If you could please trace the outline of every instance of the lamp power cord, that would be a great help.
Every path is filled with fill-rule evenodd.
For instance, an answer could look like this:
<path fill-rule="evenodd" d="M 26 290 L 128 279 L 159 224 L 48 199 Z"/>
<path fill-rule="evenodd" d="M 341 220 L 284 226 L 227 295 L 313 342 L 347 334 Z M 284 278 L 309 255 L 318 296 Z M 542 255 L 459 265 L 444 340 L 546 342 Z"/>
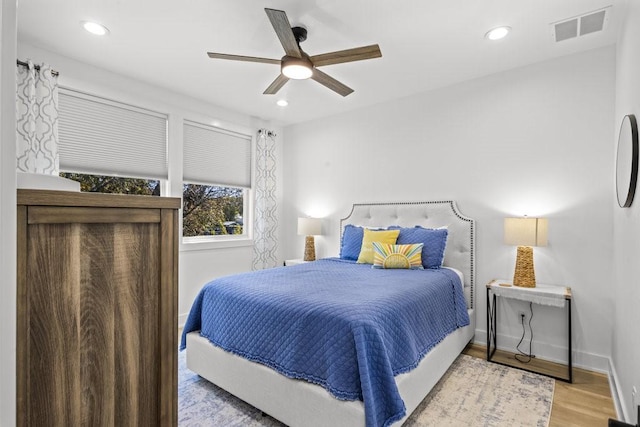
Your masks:
<path fill-rule="evenodd" d="M 529 304 L 530 311 L 530 315 L 528 324 L 530 333 L 529 348 L 528 354 L 520 349 L 521 344 L 524 340 L 526 333 L 524 314 L 521 315 L 521 322 L 523 330 L 521 339 L 516 347 L 518 353 L 513 356 L 521 363 L 529 363 L 536 356 L 532 354 L 532 348 L 533 332 L 531 324 L 533 318 L 533 314 L 532 301 Z"/>

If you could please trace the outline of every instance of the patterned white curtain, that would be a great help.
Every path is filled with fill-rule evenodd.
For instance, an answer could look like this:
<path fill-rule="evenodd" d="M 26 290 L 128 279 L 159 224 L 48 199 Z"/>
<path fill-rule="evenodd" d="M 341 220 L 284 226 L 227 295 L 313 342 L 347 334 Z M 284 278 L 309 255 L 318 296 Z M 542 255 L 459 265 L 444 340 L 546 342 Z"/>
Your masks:
<path fill-rule="evenodd" d="M 255 209 L 254 222 L 254 252 L 253 269 L 258 270 L 277 266 L 277 211 L 276 188 L 276 154 L 275 133 L 265 129 L 258 130 L 256 149 Z"/>
<path fill-rule="evenodd" d="M 58 93 L 57 76 L 53 74 L 50 66 L 43 64 L 37 69 L 32 62 L 28 60 L 28 66 L 18 65 L 17 70 L 17 96 L 16 100 L 17 134 L 17 171 L 22 172 L 58 175 L 59 168 L 58 145 Z"/>

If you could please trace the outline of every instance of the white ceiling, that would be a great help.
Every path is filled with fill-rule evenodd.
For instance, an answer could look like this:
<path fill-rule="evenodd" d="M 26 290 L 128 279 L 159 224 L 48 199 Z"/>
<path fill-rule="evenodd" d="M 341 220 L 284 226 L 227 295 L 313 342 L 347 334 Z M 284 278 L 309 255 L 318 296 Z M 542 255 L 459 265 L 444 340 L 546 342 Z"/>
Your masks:
<path fill-rule="evenodd" d="M 269 2 L 233 0 L 18 0 L 18 40 L 84 62 L 246 114 L 285 125 L 306 121 L 448 85 L 520 66 L 615 43 L 625 0 L 273 0 Z M 273 58 L 279 58 L 284 54 L 263 7 L 285 10 L 292 25 L 304 25 L 308 31 L 308 39 L 301 46 L 310 55 L 379 43 L 383 58 L 323 67 L 324 71 L 354 89 L 354 93 L 344 98 L 313 81 L 289 81 L 277 95 L 262 95 L 263 91 L 279 73 L 278 65 L 216 60 L 207 58 L 206 51 Z M 609 6 L 613 6 L 605 31 L 557 43 L 552 40 L 550 23 Z M 79 23 L 84 20 L 95 20 L 109 27 L 110 35 L 100 38 L 86 33 Z M 507 24 L 514 29 L 507 38 L 494 43 L 484 38 L 486 30 Z M 277 107 L 276 102 L 280 97 L 289 100 L 289 107 Z"/>

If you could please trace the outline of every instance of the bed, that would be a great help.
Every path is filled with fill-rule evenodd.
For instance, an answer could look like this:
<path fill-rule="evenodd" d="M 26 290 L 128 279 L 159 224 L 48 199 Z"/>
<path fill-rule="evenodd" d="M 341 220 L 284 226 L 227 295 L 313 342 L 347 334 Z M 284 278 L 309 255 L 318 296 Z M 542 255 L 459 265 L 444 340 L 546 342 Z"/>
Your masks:
<path fill-rule="evenodd" d="M 371 227 L 411 227 L 420 226 L 432 229 L 446 228 L 448 234 L 443 269 L 429 271 L 425 270 L 425 274 L 437 276 L 446 283 L 455 283 L 451 276 L 461 277 L 460 290 L 461 310 L 466 310 L 467 321 L 453 328 L 447 326 L 443 336 L 435 338 L 435 342 L 417 349 L 409 358 L 419 356 L 413 363 L 390 361 L 388 371 L 372 380 L 362 373 L 375 370 L 368 365 L 386 366 L 373 350 L 369 350 L 371 339 L 360 342 L 356 336 L 354 346 L 360 365 L 357 369 L 362 380 L 361 400 L 344 400 L 354 398 L 353 391 L 343 384 L 333 387 L 320 377 L 300 373 L 300 365 L 284 366 L 269 358 L 253 357 L 252 352 L 243 352 L 209 331 L 209 327 L 205 325 L 206 316 L 200 316 L 197 300 L 192 311 L 183 339 L 187 354 L 187 367 L 201 376 L 290 426 L 327 426 L 401 425 L 424 398 L 473 336 L 475 328 L 474 293 L 475 289 L 474 221 L 462 215 L 453 201 L 435 201 L 433 202 L 356 204 L 349 215 L 341 221 L 341 232 L 348 226 Z M 269 274 L 282 277 L 305 277 L 319 275 L 328 281 L 327 275 L 341 259 L 319 261 L 305 265 L 275 269 Z M 365 276 L 354 280 L 367 281 L 371 274 L 371 268 L 346 262 L 343 268 Z M 365 384 L 382 382 L 391 374 L 392 383 L 385 386 L 393 395 L 368 390 Z M 279 342 L 277 334 L 283 332 L 273 329 L 258 332 L 269 342 Z M 305 317 L 298 313 L 282 315 L 274 305 L 270 315 L 284 319 Z M 363 344 L 374 357 L 362 359 L 358 350 Z M 299 331 L 299 337 L 315 337 L 316 330 Z M 335 346 L 332 335 L 319 348 Z M 380 400 L 384 409 L 382 415 L 374 415 L 380 406 L 375 399 Z M 279 301 L 289 299 L 286 292 L 272 299 Z M 330 318 L 321 318 L 312 324 L 330 322 Z M 235 320 L 240 312 L 253 310 L 244 308 L 237 313 L 229 314 Z M 300 302 L 293 299 L 287 309 L 292 309 Z M 409 281 L 402 278 L 402 286 L 410 286 Z M 394 334 L 380 333 L 389 340 Z M 229 323 L 229 329 L 236 328 L 235 323 Z M 350 353 L 349 347 L 338 353 Z M 398 411 L 397 404 L 403 405 L 402 412 Z M 229 305 L 225 302 L 216 311 Z M 354 323 L 350 317 L 345 323 Z M 245 279 L 256 277 L 249 274 Z M 245 296 L 251 300 L 255 295 Z M 267 318 L 265 325 L 272 321 Z"/>

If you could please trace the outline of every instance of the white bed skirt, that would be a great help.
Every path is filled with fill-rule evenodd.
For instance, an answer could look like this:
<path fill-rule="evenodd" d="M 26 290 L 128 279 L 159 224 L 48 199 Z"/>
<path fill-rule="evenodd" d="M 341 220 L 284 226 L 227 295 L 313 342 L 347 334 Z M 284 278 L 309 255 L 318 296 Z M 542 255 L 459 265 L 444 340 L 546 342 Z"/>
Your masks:
<path fill-rule="evenodd" d="M 363 427 L 365 423 L 363 403 L 359 401 L 342 401 L 337 399 L 322 387 L 300 380 L 290 379 L 267 367 L 227 352 L 215 346 L 197 332 L 187 334 L 187 367 L 201 376 L 264 412 L 292 427 L 336 426 Z M 471 308 L 468 313 L 471 320 L 470 325 L 458 329 L 448 336 L 425 356 L 416 369 L 396 377 L 396 381 L 407 410 L 406 417 L 392 425 L 399 426 L 406 420 L 442 376 L 468 343 L 472 340 L 475 329 L 475 312 Z"/>

